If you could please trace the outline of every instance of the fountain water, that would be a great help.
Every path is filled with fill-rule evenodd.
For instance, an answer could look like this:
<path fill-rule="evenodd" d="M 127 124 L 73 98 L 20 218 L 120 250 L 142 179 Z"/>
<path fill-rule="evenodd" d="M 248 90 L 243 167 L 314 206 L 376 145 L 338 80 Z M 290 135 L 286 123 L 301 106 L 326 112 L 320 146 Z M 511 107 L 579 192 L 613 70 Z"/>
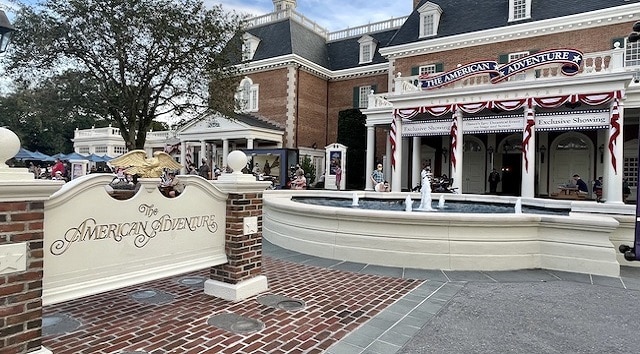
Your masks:
<path fill-rule="evenodd" d="M 407 212 L 411 212 L 412 210 L 412 200 L 410 196 L 408 194 L 407 197 L 405 199 L 405 209 Z"/>
<path fill-rule="evenodd" d="M 352 206 L 359 206 L 359 198 L 357 194 L 357 193 L 354 192 L 352 196 Z"/>
<path fill-rule="evenodd" d="M 444 195 L 441 195 L 439 199 L 438 206 L 439 209 L 444 209 L 445 207 L 445 200 Z"/>
<path fill-rule="evenodd" d="M 416 210 L 431 211 L 433 210 L 432 205 L 431 186 L 431 179 L 430 172 L 423 170 L 421 173 L 422 180 L 421 191 L 421 202 L 419 208 Z"/>
<path fill-rule="evenodd" d="M 515 203 L 514 209 L 516 214 L 521 214 L 522 212 L 522 202 L 520 197 L 518 197 Z"/>

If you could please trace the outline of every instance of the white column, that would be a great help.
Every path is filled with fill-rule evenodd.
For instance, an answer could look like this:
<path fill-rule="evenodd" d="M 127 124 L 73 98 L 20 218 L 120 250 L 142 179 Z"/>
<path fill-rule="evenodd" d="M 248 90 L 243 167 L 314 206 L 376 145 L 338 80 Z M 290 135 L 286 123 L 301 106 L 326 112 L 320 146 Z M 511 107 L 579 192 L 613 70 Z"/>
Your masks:
<path fill-rule="evenodd" d="M 384 179 L 388 181 L 391 181 L 392 177 L 391 156 L 392 152 L 391 153 L 390 132 L 391 131 L 387 131 L 385 138 L 385 154 L 382 161 L 379 162 L 383 164 L 384 170 L 383 168 Z"/>
<path fill-rule="evenodd" d="M 392 172 L 391 191 L 396 192 L 402 192 L 402 170 L 403 150 L 402 127 L 402 118 L 398 116 L 394 117 L 396 124 L 395 143 L 396 141 L 395 154 L 395 165 L 396 166 L 392 166 Z M 392 164 L 393 165 L 393 161 L 391 158 Z"/>
<path fill-rule="evenodd" d="M 228 139 L 223 139 L 223 168 L 226 168 L 227 166 L 227 156 L 229 153 L 229 143 Z"/>
<path fill-rule="evenodd" d="M 457 188 L 458 193 L 463 193 L 462 187 L 463 171 L 463 121 L 462 112 L 458 110 L 453 115 L 451 131 L 451 139 L 450 153 L 451 175 L 454 179 L 453 184 L 453 188 Z"/>
<path fill-rule="evenodd" d="M 254 149 L 254 139 L 252 138 L 248 138 L 247 141 L 247 149 Z"/>
<path fill-rule="evenodd" d="M 623 104 L 618 99 L 614 99 L 611 104 L 610 123 L 609 130 L 605 144 L 604 161 L 604 174 L 603 178 L 605 182 L 603 188 L 603 198 L 607 204 L 624 204 L 622 191 L 623 181 L 623 151 L 624 113 Z"/>
<path fill-rule="evenodd" d="M 368 125 L 367 128 L 367 138 L 366 136 L 367 142 L 366 157 L 365 182 L 366 180 L 365 186 L 365 190 L 373 190 L 373 187 L 370 176 L 374 168 L 375 150 L 375 125 Z"/>
<path fill-rule="evenodd" d="M 420 172 L 422 168 L 420 152 L 421 152 L 421 137 L 413 137 L 412 142 L 413 149 L 412 152 L 412 172 L 409 186 L 409 190 L 421 183 L 420 178 Z"/>
<path fill-rule="evenodd" d="M 534 107 L 528 107 L 530 108 L 525 108 L 523 137 L 522 152 L 522 168 L 521 191 L 521 196 L 527 198 L 533 198 L 535 190 L 536 145 Z"/>
<path fill-rule="evenodd" d="M 193 161 L 194 165 L 196 165 L 196 167 L 199 167 L 201 163 L 202 159 L 207 159 L 206 150 L 206 141 L 202 140 L 200 142 L 200 161 Z"/>
<path fill-rule="evenodd" d="M 182 174 L 186 173 L 186 151 L 187 147 L 186 145 L 186 141 L 181 141 L 180 144 L 181 144 L 180 153 L 180 160 L 183 167 L 182 166 L 181 172 Z"/>
<path fill-rule="evenodd" d="M 217 151 L 217 145 L 214 143 L 212 143 L 211 146 L 211 158 L 210 165 L 213 172 L 213 168 L 216 166 L 220 168 L 220 166 L 218 166 Z"/>
<path fill-rule="evenodd" d="M 549 195 L 549 187 L 547 182 L 548 178 L 548 168 L 549 158 L 551 151 L 551 147 L 548 140 L 548 132 L 538 132 L 537 135 L 538 150 L 539 154 L 539 159 L 537 159 L 538 164 L 538 191 L 540 195 Z"/>

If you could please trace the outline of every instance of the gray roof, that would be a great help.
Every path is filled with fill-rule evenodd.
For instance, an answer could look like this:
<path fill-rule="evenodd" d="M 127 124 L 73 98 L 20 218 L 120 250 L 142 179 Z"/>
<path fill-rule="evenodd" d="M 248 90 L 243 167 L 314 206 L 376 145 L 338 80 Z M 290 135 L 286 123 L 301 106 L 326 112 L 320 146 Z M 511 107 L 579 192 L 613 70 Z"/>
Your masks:
<path fill-rule="evenodd" d="M 284 129 L 274 124 L 268 122 L 253 115 L 246 113 L 236 113 L 231 116 L 231 118 L 239 121 L 253 127 L 271 129 L 271 130 L 284 131 Z"/>
<path fill-rule="evenodd" d="M 441 7 L 443 11 L 441 17 L 437 36 L 432 38 L 438 38 L 502 27 L 506 27 L 522 23 L 561 17 L 636 3 L 640 0 L 532 0 L 532 18 L 508 23 L 508 0 L 430 0 Z M 270 23 L 248 29 L 247 32 L 259 38 L 261 41 L 252 60 L 259 60 L 291 54 L 296 54 L 327 69 L 338 70 L 387 62 L 376 50 L 372 63 L 359 64 L 359 40 L 361 36 L 328 42 L 320 35 L 309 28 L 285 17 L 282 21 Z M 415 9 L 400 28 L 392 30 L 368 34 L 378 42 L 377 48 L 401 45 L 425 40 L 419 38 L 419 14 Z M 429 0 L 422 0 L 418 6 L 419 7 Z"/>
<path fill-rule="evenodd" d="M 531 18 L 526 20 L 512 22 L 508 22 L 509 11 L 508 0 L 422 0 L 418 6 L 418 8 L 428 1 L 439 5 L 443 10 L 440 21 L 437 36 L 431 38 L 438 38 L 502 27 L 506 27 L 522 23 L 556 18 L 640 2 L 640 0 L 532 0 Z M 420 17 L 418 12 L 414 10 L 387 46 L 394 46 L 418 41 Z"/>

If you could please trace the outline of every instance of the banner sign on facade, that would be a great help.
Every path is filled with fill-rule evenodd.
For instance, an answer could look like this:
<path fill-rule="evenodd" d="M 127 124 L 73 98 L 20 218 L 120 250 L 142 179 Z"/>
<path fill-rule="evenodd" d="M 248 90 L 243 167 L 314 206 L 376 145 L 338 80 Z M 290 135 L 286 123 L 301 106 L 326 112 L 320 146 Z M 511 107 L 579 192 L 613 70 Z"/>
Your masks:
<path fill-rule="evenodd" d="M 449 119 L 447 120 L 432 120 L 428 121 L 408 122 L 403 122 L 402 127 L 402 137 L 430 136 L 437 136 L 448 135 L 450 131 L 451 125 L 451 120 Z"/>
<path fill-rule="evenodd" d="M 547 131 L 573 129 L 608 129 L 609 125 L 609 110 L 588 110 L 590 111 L 570 112 L 564 112 L 563 114 L 553 113 L 555 114 L 542 113 L 536 115 L 536 131 Z"/>
<path fill-rule="evenodd" d="M 420 78 L 422 89 L 426 90 L 440 87 L 470 76 L 481 74 L 498 75 L 498 63 L 495 61 L 482 61 L 480 62 L 475 62 L 438 75 L 421 75 Z"/>
<path fill-rule="evenodd" d="M 536 114 L 535 119 L 536 131 L 558 131 L 570 129 L 578 129 L 582 130 L 593 129 L 608 129 L 609 125 L 609 110 L 587 110 L 588 111 L 542 113 Z M 483 134 L 509 132 L 523 132 L 525 117 L 518 115 L 510 115 L 508 116 L 499 116 L 465 117 L 463 120 L 463 134 Z M 438 119 L 437 120 L 417 121 L 413 121 L 403 122 L 402 137 L 429 136 L 444 136 L 450 134 L 451 119 L 446 120 Z"/>
<path fill-rule="evenodd" d="M 522 131 L 524 118 L 521 116 L 507 116 L 509 117 L 491 118 L 474 118 L 463 121 L 464 134 L 489 133 L 516 132 Z"/>
<path fill-rule="evenodd" d="M 582 52 L 571 49 L 554 49 L 531 54 L 500 66 L 496 61 L 485 61 L 473 62 L 441 74 L 433 75 L 426 74 L 420 75 L 419 79 L 423 90 L 428 90 L 441 87 L 470 76 L 484 74 L 488 74 L 491 78 L 491 82 L 495 84 L 506 80 L 510 77 L 537 67 L 552 64 L 562 64 L 561 71 L 564 75 L 571 76 L 576 74 L 579 70 L 582 63 Z"/>

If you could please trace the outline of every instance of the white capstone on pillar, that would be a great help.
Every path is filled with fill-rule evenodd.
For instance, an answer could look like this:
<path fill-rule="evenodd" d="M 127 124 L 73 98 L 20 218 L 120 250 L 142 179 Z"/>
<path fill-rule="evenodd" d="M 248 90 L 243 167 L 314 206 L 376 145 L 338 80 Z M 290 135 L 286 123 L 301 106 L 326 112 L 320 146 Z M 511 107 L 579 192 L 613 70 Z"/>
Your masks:
<path fill-rule="evenodd" d="M 373 171 L 375 160 L 374 162 L 375 156 L 375 125 L 367 125 L 367 138 L 366 161 L 365 180 L 366 182 L 365 186 L 365 190 L 373 190 L 373 184 L 371 180 L 370 175 Z"/>
<path fill-rule="evenodd" d="M 605 143 L 604 160 L 604 174 L 603 178 L 605 182 L 603 186 L 603 198 L 606 204 L 624 204 L 623 191 L 623 155 L 624 113 L 623 104 L 617 98 L 612 101 L 610 108 L 610 122 L 607 140 Z"/>
<path fill-rule="evenodd" d="M 524 123 L 524 130 L 522 135 L 523 139 L 522 146 L 522 169 L 521 192 L 521 196 L 527 198 L 533 198 L 535 191 L 535 169 L 536 163 L 535 152 L 536 148 L 535 119 L 533 107 L 525 108 Z"/>
<path fill-rule="evenodd" d="M 450 154 L 451 174 L 454 179 L 453 184 L 453 188 L 457 188 L 458 193 L 463 193 L 462 187 L 463 171 L 463 119 L 461 110 L 457 110 L 453 115 L 452 124 L 450 132 L 451 141 L 450 150 Z"/>

